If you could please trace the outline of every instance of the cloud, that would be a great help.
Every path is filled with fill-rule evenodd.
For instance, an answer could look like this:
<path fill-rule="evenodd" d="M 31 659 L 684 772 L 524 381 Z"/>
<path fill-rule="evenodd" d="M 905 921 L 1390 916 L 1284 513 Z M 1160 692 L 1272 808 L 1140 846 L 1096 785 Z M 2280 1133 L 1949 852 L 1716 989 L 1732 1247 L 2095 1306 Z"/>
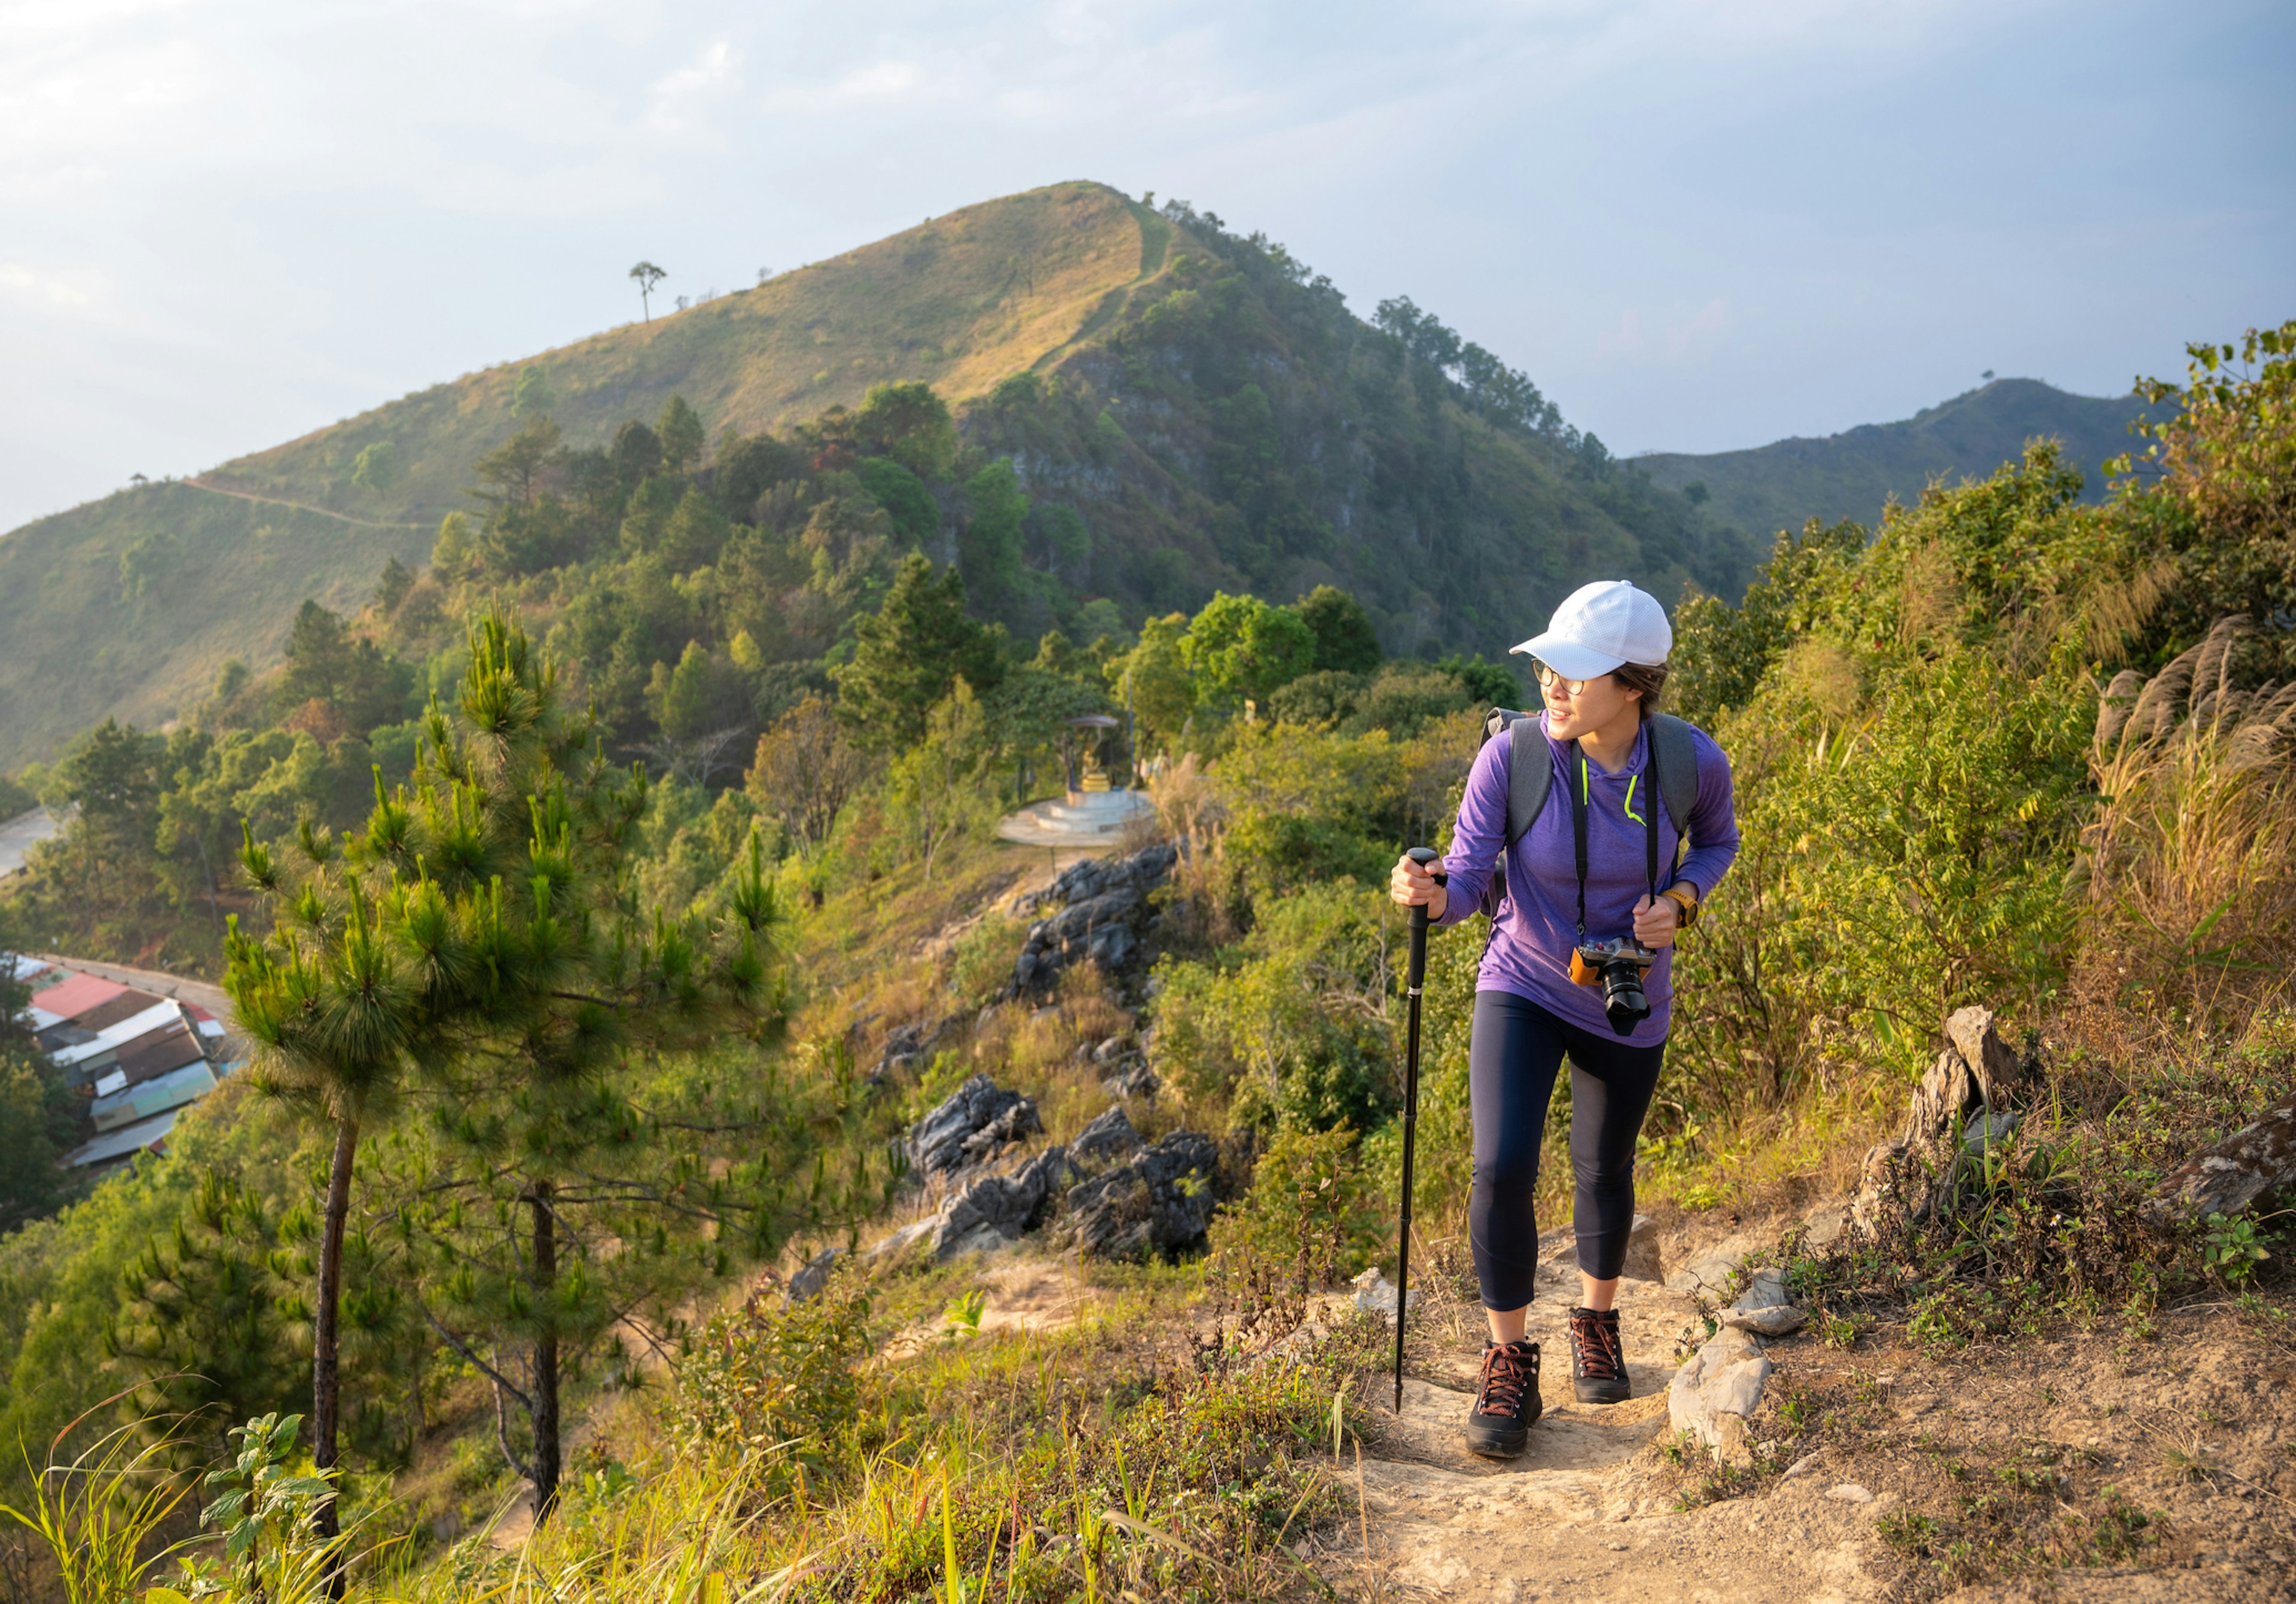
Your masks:
<path fill-rule="evenodd" d="M 1632 305 L 1621 310 L 1615 324 L 1595 336 L 1595 348 L 1598 357 L 1679 365 L 1703 355 L 1732 324 L 1726 299 L 1716 297 L 1690 311 L 1679 306 L 1657 318 L 1655 330 L 1646 328 L 1643 310 Z"/>
<path fill-rule="evenodd" d="M 86 271 L 62 271 L 37 268 L 20 263 L 0 261 L 0 295 L 51 313 L 86 315 L 101 312 L 109 298 L 109 284 L 101 276 Z"/>
<path fill-rule="evenodd" d="M 705 46 L 693 63 L 670 72 L 652 84 L 644 120 L 647 127 L 658 133 L 678 136 L 701 131 L 701 118 L 707 106 L 739 89 L 742 53 L 728 37 L 720 37 Z"/>

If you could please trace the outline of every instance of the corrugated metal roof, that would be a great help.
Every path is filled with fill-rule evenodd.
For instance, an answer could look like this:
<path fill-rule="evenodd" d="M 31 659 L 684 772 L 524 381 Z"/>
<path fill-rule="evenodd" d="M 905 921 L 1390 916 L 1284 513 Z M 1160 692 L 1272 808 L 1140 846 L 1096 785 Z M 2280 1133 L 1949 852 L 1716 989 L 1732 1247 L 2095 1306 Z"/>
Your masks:
<path fill-rule="evenodd" d="M 125 1073 L 128 1084 L 138 1083 L 206 1057 L 201 1038 L 179 1019 L 119 1047 L 113 1068 Z"/>
<path fill-rule="evenodd" d="M 124 989 L 121 993 L 73 1017 L 71 1022 L 82 1028 L 100 1032 L 117 1024 L 139 1015 L 167 999 L 154 994 L 132 989 Z"/>
<path fill-rule="evenodd" d="M 182 1112 L 178 1107 L 98 1137 L 67 1154 L 62 1161 L 67 1167 L 83 1167 L 162 1145 Z"/>
<path fill-rule="evenodd" d="M 214 1090 L 217 1081 L 203 1059 L 193 1065 L 142 1083 L 113 1096 L 97 1099 L 89 1111 L 91 1118 L 98 1131 L 113 1130 L 187 1104 Z"/>
<path fill-rule="evenodd" d="M 120 983 L 82 974 L 73 974 L 57 984 L 34 993 L 30 999 L 31 1004 L 69 1020 L 129 990 Z"/>
<path fill-rule="evenodd" d="M 170 1000 L 162 1000 L 151 1008 L 103 1029 L 91 1041 L 52 1053 L 51 1059 L 58 1066 L 69 1068 L 105 1059 L 120 1047 L 145 1034 L 182 1018 L 181 1005 Z"/>

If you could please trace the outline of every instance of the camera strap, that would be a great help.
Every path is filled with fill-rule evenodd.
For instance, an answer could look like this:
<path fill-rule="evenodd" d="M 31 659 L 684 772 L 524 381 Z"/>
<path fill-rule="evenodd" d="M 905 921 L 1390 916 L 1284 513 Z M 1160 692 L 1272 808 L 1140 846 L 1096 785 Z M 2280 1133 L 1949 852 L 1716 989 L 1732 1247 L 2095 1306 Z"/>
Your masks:
<path fill-rule="evenodd" d="M 1588 816 L 1591 803 L 1589 763 L 1578 742 L 1574 740 L 1570 752 L 1577 769 L 1577 786 L 1570 787 L 1577 888 L 1577 925 L 1578 943 L 1586 942 L 1586 887 L 1589 867 Z M 1658 810 L 1645 800 L 1646 871 L 1650 897 L 1654 902 L 1658 895 Z"/>

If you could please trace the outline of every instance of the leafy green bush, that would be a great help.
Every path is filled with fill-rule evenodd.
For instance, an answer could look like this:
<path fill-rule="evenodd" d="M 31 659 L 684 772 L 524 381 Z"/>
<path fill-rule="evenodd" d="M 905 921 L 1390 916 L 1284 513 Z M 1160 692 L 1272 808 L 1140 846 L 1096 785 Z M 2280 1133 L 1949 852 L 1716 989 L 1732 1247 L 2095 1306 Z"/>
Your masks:
<path fill-rule="evenodd" d="M 1267 1271 L 1303 1293 L 1349 1276 L 1379 1255 L 1387 1243 L 1392 1207 L 1364 1169 L 1353 1130 L 1343 1125 L 1323 1131 L 1291 1129 L 1279 1131 L 1259 1158 L 1250 1189 L 1238 1203 L 1219 1213 L 1210 1230 L 1210 1247 L 1216 1260 L 1233 1271 Z"/>
<path fill-rule="evenodd" d="M 1394 1098 L 1389 993 L 1393 983 L 1390 918 L 1382 895 L 1343 879 L 1260 904 L 1259 927 L 1236 948 L 1211 962 L 1165 959 L 1161 964 L 1153 1063 L 1194 1107 L 1226 1114 L 1234 1127 L 1369 1130 L 1382 1123 Z"/>
<path fill-rule="evenodd" d="M 1027 937 L 1027 924 L 993 913 L 985 916 L 951 944 L 950 987 L 957 998 L 967 1004 L 983 1003 L 1012 979 L 1014 963 Z"/>
<path fill-rule="evenodd" d="M 856 1366 L 867 1351 L 868 1294 L 859 1283 L 840 1277 L 817 1297 L 783 1311 L 769 1308 L 762 1296 L 754 1296 L 739 1309 L 714 1316 L 694 1333 L 676 1369 L 676 1394 L 669 1419 L 673 1439 L 691 1451 L 726 1452 L 755 1459 L 762 1480 L 775 1493 L 794 1485 L 801 1468 L 816 1483 L 846 1467 L 841 1451 L 862 1404 L 862 1383 Z"/>

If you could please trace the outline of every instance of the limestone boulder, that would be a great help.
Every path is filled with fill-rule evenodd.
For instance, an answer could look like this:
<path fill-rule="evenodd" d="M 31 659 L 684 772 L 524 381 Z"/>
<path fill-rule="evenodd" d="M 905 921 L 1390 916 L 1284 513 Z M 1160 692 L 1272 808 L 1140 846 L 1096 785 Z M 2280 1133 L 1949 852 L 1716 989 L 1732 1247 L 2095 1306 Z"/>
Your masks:
<path fill-rule="evenodd" d="M 1197 1131 L 1174 1131 L 1119 1166 L 1071 1186 L 1066 1196 L 1069 1236 L 1083 1251 L 1107 1258 L 1168 1257 L 1203 1240 L 1215 1205 L 1213 1185 L 1218 1152 L 1211 1139 Z"/>
<path fill-rule="evenodd" d="M 1006 1145 L 1042 1131 L 1034 1102 L 1018 1092 L 998 1088 L 986 1073 L 974 1075 L 912 1127 L 906 1143 L 913 1170 L 921 1176 L 954 1173 L 996 1156 Z"/>
<path fill-rule="evenodd" d="M 1755 1336 L 1726 1328 L 1699 1348 L 1677 1373 L 1669 1388 L 1669 1419 L 1673 1430 L 1693 1434 L 1702 1443 L 1717 1451 L 1745 1443 L 1744 1425 L 1756 1410 L 1773 1367 Z M 1726 1427 L 1725 1420 L 1734 1417 L 1735 1426 Z"/>

